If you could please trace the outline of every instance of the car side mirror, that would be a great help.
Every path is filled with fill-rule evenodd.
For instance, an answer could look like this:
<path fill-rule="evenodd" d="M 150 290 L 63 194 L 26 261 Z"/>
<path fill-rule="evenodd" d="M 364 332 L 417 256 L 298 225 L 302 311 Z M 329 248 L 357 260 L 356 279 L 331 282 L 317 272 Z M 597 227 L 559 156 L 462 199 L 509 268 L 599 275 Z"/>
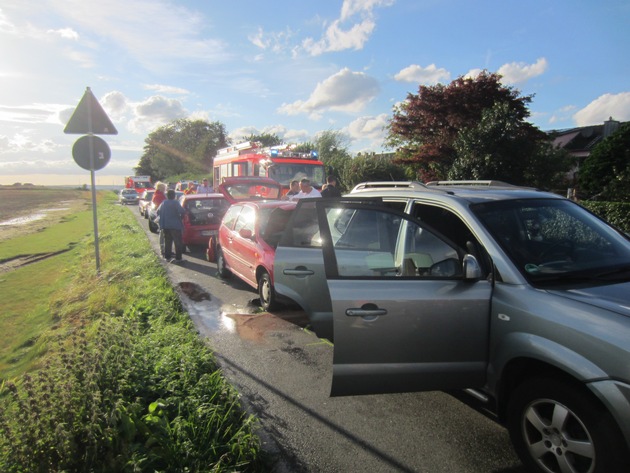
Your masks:
<path fill-rule="evenodd" d="M 463 269 L 464 279 L 470 281 L 479 280 L 482 276 L 482 272 L 481 267 L 476 257 L 470 254 L 466 254 L 463 259 Z"/>
<path fill-rule="evenodd" d="M 253 239 L 253 233 L 251 229 L 244 229 L 246 228 L 239 230 L 239 234 L 242 238 L 249 239 Z"/>

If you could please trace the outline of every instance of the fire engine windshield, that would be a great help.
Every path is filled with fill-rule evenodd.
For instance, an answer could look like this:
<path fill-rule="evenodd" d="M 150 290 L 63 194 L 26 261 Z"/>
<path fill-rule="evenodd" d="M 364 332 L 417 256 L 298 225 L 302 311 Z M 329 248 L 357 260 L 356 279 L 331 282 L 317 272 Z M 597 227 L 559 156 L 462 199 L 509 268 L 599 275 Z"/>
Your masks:
<path fill-rule="evenodd" d="M 288 187 L 292 180 L 296 180 L 298 181 L 304 178 L 308 178 L 313 186 L 313 187 L 320 188 L 325 181 L 325 173 L 324 166 L 319 164 L 317 165 L 280 163 L 276 163 L 268 169 L 268 176 L 282 184 L 284 187 Z"/>

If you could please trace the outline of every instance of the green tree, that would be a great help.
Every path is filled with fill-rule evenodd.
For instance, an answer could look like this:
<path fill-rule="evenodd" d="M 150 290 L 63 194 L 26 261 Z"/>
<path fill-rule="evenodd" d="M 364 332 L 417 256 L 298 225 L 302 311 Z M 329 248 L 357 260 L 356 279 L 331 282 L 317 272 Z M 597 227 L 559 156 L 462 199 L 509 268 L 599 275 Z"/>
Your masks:
<path fill-rule="evenodd" d="M 381 155 L 369 155 L 360 155 L 348 160 L 342 171 L 341 178 L 345 184 L 345 189 L 350 190 L 358 183 L 366 181 L 389 181 L 406 180 L 405 171 L 404 167 L 394 163 L 390 157 Z"/>
<path fill-rule="evenodd" d="M 258 135 L 252 134 L 245 138 L 244 141 L 258 142 L 261 143 L 262 147 L 267 147 L 280 145 L 284 142 L 280 137 L 275 134 L 264 133 Z"/>
<path fill-rule="evenodd" d="M 483 110 L 478 124 L 470 128 L 461 129 L 453 143 L 456 158 L 447 173 L 447 178 L 451 180 L 484 179 L 505 181 L 514 184 L 532 186 L 549 189 L 564 187 L 565 176 L 571 164 L 565 151 L 553 148 L 548 140 L 533 140 L 532 136 L 538 134 L 531 131 L 529 125 L 520 123 L 514 109 L 505 102 L 497 102 L 493 107 Z"/>
<path fill-rule="evenodd" d="M 225 127 L 221 122 L 214 122 L 210 123 L 201 120 L 178 119 L 151 132 L 145 140 L 144 152 L 137 167 L 133 170 L 140 175 L 151 175 L 154 180 L 161 180 L 171 176 L 180 175 L 207 175 L 212 169 L 212 161 L 218 149 L 225 147 L 229 144 Z"/>
<path fill-rule="evenodd" d="M 585 193 L 591 198 L 598 200 L 621 201 L 626 202 L 630 201 L 630 123 L 626 123 L 615 132 L 596 145 L 579 170 L 578 179 L 581 192 Z"/>
<path fill-rule="evenodd" d="M 340 131 L 336 130 L 326 130 L 317 135 L 313 144 L 313 148 L 318 152 L 319 158 L 326 166 L 326 173 L 334 175 L 337 179 L 337 185 L 342 192 L 350 187 L 347 180 L 345 171 L 352 159 L 348 150 L 350 142 L 349 137 Z"/>
<path fill-rule="evenodd" d="M 519 134 L 526 134 L 531 139 L 537 142 L 547 138 L 544 133 L 525 121 L 530 115 L 527 106 L 531 101 L 533 96 L 521 96 L 519 91 L 499 83 L 502 76 L 484 71 L 475 78 L 459 77 L 448 85 L 420 86 L 418 94 L 408 94 L 406 101 L 394 108 L 393 116 L 388 125 L 387 145 L 397 150 L 397 162 L 415 167 L 418 179 L 425 180 L 444 179 L 457 158 L 457 152 L 454 145 L 459 133 L 467 129 L 474 129 L 482 118 L 482 112 L 492 108 L 498 103 L 506 103 L 515 127 L 520 128 Z"/>

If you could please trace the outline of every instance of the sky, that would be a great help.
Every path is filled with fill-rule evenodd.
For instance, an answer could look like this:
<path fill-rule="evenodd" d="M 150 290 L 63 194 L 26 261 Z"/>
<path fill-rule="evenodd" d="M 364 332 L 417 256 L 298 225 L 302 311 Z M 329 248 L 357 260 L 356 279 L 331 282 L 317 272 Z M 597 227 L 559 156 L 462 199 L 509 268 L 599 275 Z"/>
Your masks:
<path fill-rule="evenodd" d="M 235 144 L 250 134 L 275 133 L 289 144 L 311 141 L 322 131 L 340 131 L 349 138 L 349 152 L 384 151 L 385 127 L 392 116 L 392 109 L 422 85 L 447 84 L 460 76 L 473 77 L 483 70 L 502 74 L 502 83 L 532 97 L 530 121 L 544 131 L 600 124 L 609 118 L 630 121 L 630 0 L 324 0 L 320 1 L 288 0 L 187 0 L 39 0 L 35 3 L 21 0 L 0 0 L 0 184 L 22 183 L 68 185 L 90 184 L 91 175 L 73 160 L 72 146 L 82 135 L 64 134 L 64 128 L 88 86 L 115 126 L 119 134 L 102 136 L 112 151 L 108 165 L 94 173 L 97 185 L 123 185 L 123 176 L 133 174 L 150 132 L 177 119 L 188 118 L 222 122 Z"/>

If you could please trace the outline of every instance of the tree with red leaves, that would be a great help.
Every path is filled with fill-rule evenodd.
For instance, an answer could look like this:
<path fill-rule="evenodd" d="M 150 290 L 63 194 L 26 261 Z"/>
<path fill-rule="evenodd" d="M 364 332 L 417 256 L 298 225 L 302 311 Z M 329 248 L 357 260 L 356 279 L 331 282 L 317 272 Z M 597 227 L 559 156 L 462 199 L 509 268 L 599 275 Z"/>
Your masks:
<path fill-rule="evenodd" d="M 501 75 L 484 71 L 474 78 L 459 77 L 448 85 L 420 86 L 418 94 L 409 93 L 405 102 L 396 107 L 389 125 L 388 145 L 397 150 L 397 162 L 414 168 L 419 179 L 424 181 L 447 178 L 450 170 L 458 158 L 455 142 L 462 132 L 473 130 L 481 123 L 484 111 L 488 111 L 501 104 L 507 107 L 512 120 L 511 127 L 519 129 L 518 136 L 536 142 L 546 141 L 546 135 L 536 127 L 526 121 L 530 114 L 528 106 L 534 96 L 521 96 L 519 91 L 500 83 Z M 488 180 L 497 177 L 487 176 Z"/>

